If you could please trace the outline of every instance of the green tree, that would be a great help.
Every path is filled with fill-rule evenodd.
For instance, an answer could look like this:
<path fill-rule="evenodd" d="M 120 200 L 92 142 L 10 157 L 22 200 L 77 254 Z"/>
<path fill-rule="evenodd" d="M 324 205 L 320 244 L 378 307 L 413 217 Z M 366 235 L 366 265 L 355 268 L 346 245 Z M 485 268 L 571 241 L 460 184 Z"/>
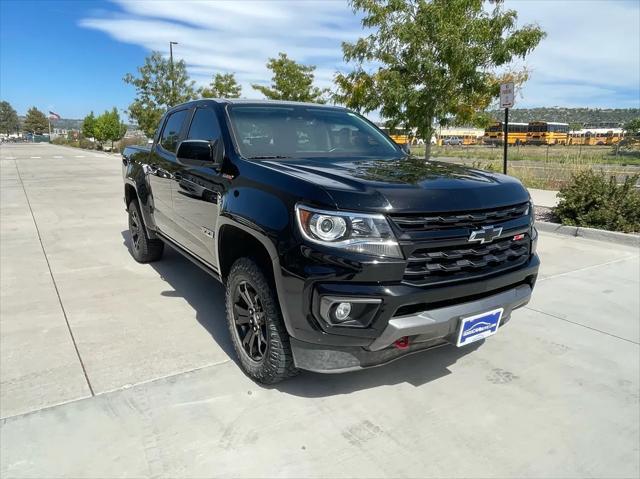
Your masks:
<path fill-rule="evenodd" d="M 624 137 L 622 146 L 630 148 L 637 149 L 640 145 L 640 117 L 627 121 L 623 126 Z M 616 144 L 615 146 L 617 152 L 620 145 Z"/>
<path fill-rule="evenodd" d="M 33 105 L 27 112 L 23 125 L 23 130 L 30 133 L 40 135 L 48 131 L 49 126 L 48 121 L 44 113 L 39 110 Z"/>
<path fill-rule="evenodd" d="M 572 131 L 577 131 L 582 129 L 583 128 L 583 124 L 580 122 L 572 122 L 570 123 L 569 124 L 569 130 Z"/>
<path fill-rule="evenodd" d="M 138 76 L 129 73 L 123 78 L 124 82 L 134 86 L 136 90 L 136 96 L 133 102 L 128 106 L 129 116 L 137 122 L 140 128 L 149 137 L 153 137 L 161 117 L 167 109 L 178 104 L 194 99 L 197 95 L 194 82 L 190 80 L 183 60 L 175 61 L 172 70 L 169 60 L 165 59 L 160 52 L 152 52 L 145 60 L 144 65 L 138 68 Z"/>
<path fill-rule="evenodd" d="M 514 58 L 523 58 L 536 47 L 546 34 L 534 24 L 516 28 L 517 12 L 503 9 L 501 0 L 491 0 L 492 8 L 483 0 L 350 0 L 354 11 L 363 13 L 362 25 L 371 33 L 353 43 L 342 43 L 345 61 L 354 63 L 354 70 L 346 74 L 337 73 L 335 80 L 338 90 L 335 96 L 336 101 L 363 112 L 378 110 L 391 126 L 416 128 L 418 136 L 425 140 L 425 159 L 430 157 L 430 141 L 437 125 L 477 122 L 482 113 L 498 97 L 500 82 L 506 80 L 525 81 L 527 76 L 526 71 L 498 75 L 497 71 L 506 71 Z"/>
<path fill-rule="evenodd" d="M 639 117 L 625 123 L 623 127 L 626 136 L 627 135 L 632 136 L 636 136 L 640 135 L 640 117 Z"/>
<path fill-rule="evenodd" d="M 201 96 L 205 98 L 240 98 L 242 88 L 237 82 L 234 74 L 232 73 L 223 74 L 217 73 L 214 76 L 209 86 L 201 89 L 200 92 Z"/>
<path fill-rule="evenodd" d="M 91 110 L 90 114 L 85 117 L 82 124 L 82 134 L 84 138 L 95 138 L 96 119 L 93 112 Z"/>
<path fill-rule="evenodd" d="M 126 126 L 121 121 L 117 108 L 114 107 L 111 111 L 106 111 L 96 119 L 94 130 L 95 139 L 102 145 L 105 141 L 111 141 L 111 148 L 113 151 L 113 142 L 121 139 L 126 132 Z"/>
<path fill-rule="evenodd" d="M 269 99 L 322 103 L 326 102 L 325 96 L 328 90 L 313 86 L 315 66 L 309 65 L 302 65 L 289 58 L 286 54 L 281 52 L 278 58 L 270 58 L 267 64 L 267 68 L 273 72 L 272 83 L 270 87 L 255 84 L 252 84 L 252 88 L 259 91 Z"/>
<path fill-rule="evenodd" d="M 4 133 L 8 135 L 12 133 L 16 133 L 19 128 L 19 121 L 18 116 L 16 110 L 12 107 L 10 103 L 6 101 L 0 101 L 0 133 Z"/>

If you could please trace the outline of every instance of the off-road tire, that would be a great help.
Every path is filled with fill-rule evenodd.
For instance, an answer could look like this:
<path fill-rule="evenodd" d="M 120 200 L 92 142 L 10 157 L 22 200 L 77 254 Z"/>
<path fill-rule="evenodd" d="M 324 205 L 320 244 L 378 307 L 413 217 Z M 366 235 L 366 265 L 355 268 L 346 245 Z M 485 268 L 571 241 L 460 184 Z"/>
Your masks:
<path fill-rule="evenodd" d="M 143 221 L 139 205 L 137 199 L 132 199 L 128 206 L 128 220 L 130 236 L 130 247 L 132 255 L 137 262 L 142 263 L 146 263 L 159 260 L 162 256 L 164 248 L 164 243 L 158 239 L 150 239 Z"/>
<path fill-rule="evenodd" d="M 264 384 L 272 384 L 294 376 L 300 371 L 295 367 L 288 334 L 285 328 L 274 288 L 267 279 L 258 265 L 249 258 L 240 258 L 232 266 L 226 282 L 226 305 L 227 323 L 232 342 L 242 370 L 255 381 Z M 249 284 L 259 299 L 266 329 L 266 349 L 261 360 L 257 361 L 251 358 L 241 342 L 234 308 L 238 287 Z"/>

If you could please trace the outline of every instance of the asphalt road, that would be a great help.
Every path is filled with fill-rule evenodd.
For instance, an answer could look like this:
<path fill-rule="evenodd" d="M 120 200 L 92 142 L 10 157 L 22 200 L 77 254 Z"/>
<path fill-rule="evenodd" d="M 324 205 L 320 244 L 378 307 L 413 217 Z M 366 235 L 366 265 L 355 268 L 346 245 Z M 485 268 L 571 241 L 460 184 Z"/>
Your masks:
<path fill-rule="evenodd" d="M 48 145 L 3 145 L 0 149 L 1 204 L 0 421 L 0 475 L 4 477 L 456 477 L 637 477 L 640 473 L 639 375 L 640 371 L 640 266 L 638 249 L 542 233 L 539 248 L 543 266 L 532 304 L 516 312 L 510 323 L 482 345 L 468 349 L 444 348 L 406 358 L 387 366 L 356 373 L 329 376 L 307 373 L 274 387 L 260 387 L 245 377 L 234 362 L 225 327 L 222 286 L 171 250 L 161 263 L 139 265 L 129 256 L 119 157 Z"/>

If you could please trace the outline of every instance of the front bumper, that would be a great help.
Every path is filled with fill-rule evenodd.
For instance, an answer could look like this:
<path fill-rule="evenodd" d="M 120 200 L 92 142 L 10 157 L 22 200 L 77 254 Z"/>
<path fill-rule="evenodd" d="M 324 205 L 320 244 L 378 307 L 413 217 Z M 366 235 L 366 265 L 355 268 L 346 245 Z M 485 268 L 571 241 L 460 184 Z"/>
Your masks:
<path fill-rule="evenodd" d="M 504 325 L 510 318 L 514 310 L 527 304 L 531 298 L 532 284 L 522 284 L 490 296 L 463 303 L 427 310 L 416 314 L 393 317 L 388 322 L 382 333 L 366 347 L 350 346 L 326 346 L 304 342 L 291 338 L 291 344 L 295 363 L 297 368 L 318 372 L 343 372 L 381 365 L 410 354 L 448 344 L 455 344 L 461 318 L 501 307 L 504 311 L 500 326 Z M 404 337 L 410 337 L 409 347 L 402 349 L 394 348 L 394 341 Z"/>

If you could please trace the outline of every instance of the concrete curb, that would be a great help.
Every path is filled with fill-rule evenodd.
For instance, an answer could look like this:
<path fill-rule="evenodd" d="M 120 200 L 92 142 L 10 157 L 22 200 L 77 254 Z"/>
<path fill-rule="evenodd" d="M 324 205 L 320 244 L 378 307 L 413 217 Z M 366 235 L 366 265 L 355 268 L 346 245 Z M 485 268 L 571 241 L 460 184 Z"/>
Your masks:
<path fill-rule="evenodd" d="M 601 241 L 605 241 L 628 246 L 636 247 L 640 247 L 640 235 L 636 234 L 630 234 L 591 228 L 562 225 L 561 224 L 542 221 L 536 221 L 535 225 L 538 230 L 545 232 L 549 232 L 568 236 L 579 237 Z"/>

